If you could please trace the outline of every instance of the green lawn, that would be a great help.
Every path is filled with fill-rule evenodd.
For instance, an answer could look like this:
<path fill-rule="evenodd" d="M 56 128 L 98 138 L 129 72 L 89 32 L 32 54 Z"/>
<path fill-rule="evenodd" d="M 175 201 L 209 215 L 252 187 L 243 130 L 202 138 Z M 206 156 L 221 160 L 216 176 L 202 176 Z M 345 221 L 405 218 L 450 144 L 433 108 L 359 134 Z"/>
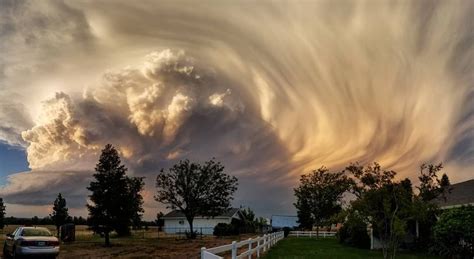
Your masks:
<path fill-rule="evenodd" d="M 355 248 L 341 245 L 336 239 L 328 239 L 303 238 L 289 237 L 279 242 L 276 246 L 272 247 L 268 253 L 263 257 L 264 259 L 295 258 L 301 259 L 306 258 L 349 258 L 353 259 L 358 258 L 383 258 L 381 252 Z M 407 259 L 422 258 L 438 258 L 436 257 L 419 254 L 403 252 L 399 252 L 397 258 Z"/>

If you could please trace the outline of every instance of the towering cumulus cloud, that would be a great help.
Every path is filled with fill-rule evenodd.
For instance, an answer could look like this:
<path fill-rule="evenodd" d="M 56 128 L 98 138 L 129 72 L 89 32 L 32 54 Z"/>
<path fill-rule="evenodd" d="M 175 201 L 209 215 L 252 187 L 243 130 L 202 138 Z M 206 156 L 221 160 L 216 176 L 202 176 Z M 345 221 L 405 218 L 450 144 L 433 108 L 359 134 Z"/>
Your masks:
<path fill-rule="evenodd" d="M 337 170 L 354 161 L 367 162 L 376 161 L 414 179 L 420 163 L 444 161 L 452 181 L 473 178 L 474 118 L 474 44 L 474 3 L 463 1 L 376 1 L 257 2 L 201 2 L 197 5 L 191 2 L 67 1 L 4 1 L 1 8 L 0 31 L 2 56 L 0 60 L 0 120 L 0 141 L 25 148 L 32 171 L 12 175 L 0 192 L 10 204 L 49 204 L 58 190 L 70 195 L 74 207 L 83 207 L 87 193 L 85 189 L 101 149 L 108 142 L 118 148 L 131 174 L 145 176 L 147 182 L 145 196 L 148 215 L 152 215 L 157 204 L 152 201 L 155 174 L 183 157 L 203 161 L 214 156 L 226 165 L 228 172 L 239 177 L 240 183 L 236 204 L 250 205 L 263 214 L 292 211 L 292 189 L 300 174 L 323 165 Z"/>

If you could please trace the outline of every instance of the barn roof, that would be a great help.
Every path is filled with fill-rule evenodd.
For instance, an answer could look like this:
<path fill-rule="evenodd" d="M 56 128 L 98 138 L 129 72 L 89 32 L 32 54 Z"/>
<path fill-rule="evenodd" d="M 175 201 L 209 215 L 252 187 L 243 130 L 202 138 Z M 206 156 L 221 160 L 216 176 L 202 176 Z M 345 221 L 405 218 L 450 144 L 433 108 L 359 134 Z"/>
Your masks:
<path fill-rule="evenodd" d="M 181 211 L 177 210 L 173 210 L 162 217 L 165 218 L 184 218 L 185 216 Z M 219 215 L 215 216 L 216 217 L 232 217 L 241 209 L 237 208 L 231 208 Z M 197 217 L 201 217 L 203 216 L 197 215 Z"/>
<path fill-rule="evenodd" d="M 446 208 L 457 206 L 466 205 L 470 205 L 468 204 L 474 205 L 474 179 L 451 185 L 451 192 L 446 195 L 446 201 L 442 198 L 438 198 L 435 203 L 442 208 Z"/>

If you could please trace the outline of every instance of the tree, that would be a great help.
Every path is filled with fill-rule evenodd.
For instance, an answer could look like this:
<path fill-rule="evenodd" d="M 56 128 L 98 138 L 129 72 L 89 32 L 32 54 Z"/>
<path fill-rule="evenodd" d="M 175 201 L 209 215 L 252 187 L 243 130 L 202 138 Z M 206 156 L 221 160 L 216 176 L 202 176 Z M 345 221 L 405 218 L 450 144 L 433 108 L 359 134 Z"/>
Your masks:
<path fill-rule="evenodd" d="M 408 179 L 398 182 L 394 181 L 396 171 L 386 170 L 382 170 L 378 163 L 364 167 L 357 164 L 352 164 L 345 169 L 352 174 L 357 181 L 354 181 L 353 192 L 358 198 L 351 203 L 351 207 L 352 213 L 359 213 L 363 218 L 365 222 L 370 224 L 376 236 L 380 239 L 384 258 L 394 258 L 397 250 L 400 239 L 405 236 L 407 227 L 407 221 L 411 218 L 413 205 L 412 201 L 413 195 L 411 181 Z"/>
<path fill-rule="evenodd" d="M 251 207 L 243 208 L 241 206 L 241 212 L 244 220 L 243 224 L 244 223 L 245 232 L 248 233 L 255 233 L 256 230 L 258 226 L 257 225 L 255 214 L 250 208 Z"/>
<path fill-rule="evenodd" d="M 465 206 L 456 208 L 448 209 L 443 212 L 433 228 L 434 241 L 431 250 L 446 258 L 474 258 L 474 206 Z"/>
<path fill-rule="evenodd" d="M 66 202 L 65 198 L 63 198 L 61 193 L 59 193 L 53 204 L 53 210 L 52 214 L 50 214 L 51 219 L 52 219 L 57 230 L 57 235 L 59 239 L 60 230 L 60 226 L 66 223 L 67 220 L 69 216 L 68 213 L 68 209 L 66 206 Z"/>
<path fill-rule="evenodd" d="M 448 176 L 445 174 L 443 174 L 441 179 L 438 178 L 438 172 L 442 171 L 443 165 L 440 163 L 435 165 L 431 164 L 422 164 L 420 167 L 420 174 L 419 178 L 420 184 L 417 188 L 419 191 L 419 196 L 423 201 L 428 202 L 434 200 L 440 196 L 444 199 L 446 198 L 446 194 L 451 191 L 450 188 L 450 182 Z"/>
<path fill-rule="evenodd" d="M 433 232 L 432 231 L 432 227 L 437 221 L 437 216 L 440 214 L 438 206 L 433 200 L 442 199 L 446 199 L 446 195 L 451 191 L 450 182 L 448 177 L 445 173 L 439 180 L 438 174 L 443 167 L 441 163 L 437 164 L 422 164 L 420 167 L 420 174 L 418 178 L 421 182 L 417 188 L 419 192 L 414 199 L 414 214 L 416 221 L 416 226 L 417 246 L 420 248 L 426 248 L 432 241 Z"/>
<path fill-rule="evenodd" d="M 4 205 L 3 198 L 0 198 L 0 229 L 3 229 L 5 225 L 5 221 L 4 223 L 6 213 L 5 210 L 6 210 L 6 206 Z"/>
<path fill-rule="evenodd" d="M 93 175 L 96 181 L 92 181 L 87 189 L 93 193 L 89 197 L 92 204 L 87 205 L 89 212 L 89 223 L 92 230 L 97 233 L 105 237 L 105 245 L 109 247 L 110 243 L 109 236 L 111 231 L 115 231 L 119 235 L 129 235 L 130 231 L 129 226 L 135 224 L 137 219 L 141 219 L 143 211 L 142 205 L 143 199 L 140 193 L 144 187 L 143 178 L 137 177 L 128 177 L 126 174 L 127 168 L 123 165 L 116 149 L 108 143 L 102 151 L 99 161 L 95 168 L 96 173 Z"/>
<path fill-rule="evenodd" d="M 324 166 L 318 169 L 309 174 L 301 176 L 300 185 L 296 188 L 294 190 L 297 201 L 294 205 L 298 211 L 299 221 L 301 225 L 307 228 L 314 226 L 319 230 L 319 227 L 329 223 L 330 219 L 336 214 L 341 211 L 341 202 L 343 194 L 348 190 L 351 184 L 351 180 L 342 172 L 330 173 Z"/>
<path fill-rule="evenodd" d="M 195 234 L 193 228 L 193 221 L 196 215 L 212 217 L 216 216 L 230 208 L 233 193 L 237 190 L 237 178 L 232 176 L 227 175 L 224 171 L 224 167 L 221 163 L 211 159 L 202 165 L 188 160 L 181 161 L 173 166 L 166 172 L 162 169 L 156 180 L 157 193 L 155 196 L 155 200 L 164 204 L 171 209 L 176 209 L 184 214 L 189 224 L 190 230 L 189 238 L 195 238 Z"/>
<path fill-rule="evenodd" d="M 161 231 L 161 230 L 164 225 L 164 218 L 163 220 L 164 214 L 162 212 L 158 212 L 157 215 L 156 220 L 156 224 L 158 227 L 160 231 Z"/>

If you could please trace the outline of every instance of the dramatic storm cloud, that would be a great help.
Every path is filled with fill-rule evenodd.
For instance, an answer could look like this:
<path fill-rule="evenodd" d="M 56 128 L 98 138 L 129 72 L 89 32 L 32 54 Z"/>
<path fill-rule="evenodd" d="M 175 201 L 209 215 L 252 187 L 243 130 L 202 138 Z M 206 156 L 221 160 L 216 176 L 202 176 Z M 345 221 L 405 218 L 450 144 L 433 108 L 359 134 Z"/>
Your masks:
<path fill-rule="evenodd" d="M 292 213 L 292 189 L 300 175 L 323 165 L 336 170 L 351 162 L 377 162 L 415 180 L 420 163 L 444 161 L 451 180 L 458 181 L 473 178 L 474 159 L 474 4 L 466 1 L 322 1 L 294 3 L 286 2 L 239 2 L 127 1 L 22 1 L 1 0 L 0 17 L 0 141 L 26 150 L 31 171 L 10 175 L 0 193 L 8 203 L 24 206 L 50 204 L 57 192 L 63 192 L 74 208 L 83 208 L 87 195 L 86 188 L 102 147 L 109 142 L 118 148 L 131 174 L 146 176 L 145 204 L 148 217 L 152 217 L 159 205 L 153 201 L 154 180 L 158 171 L 184 158 L 201 161 L 215 157 L 226 165 L 228 172 L 238 177 L 240 183 L 235 205 L 250 205 L 261 214 Z"/>

